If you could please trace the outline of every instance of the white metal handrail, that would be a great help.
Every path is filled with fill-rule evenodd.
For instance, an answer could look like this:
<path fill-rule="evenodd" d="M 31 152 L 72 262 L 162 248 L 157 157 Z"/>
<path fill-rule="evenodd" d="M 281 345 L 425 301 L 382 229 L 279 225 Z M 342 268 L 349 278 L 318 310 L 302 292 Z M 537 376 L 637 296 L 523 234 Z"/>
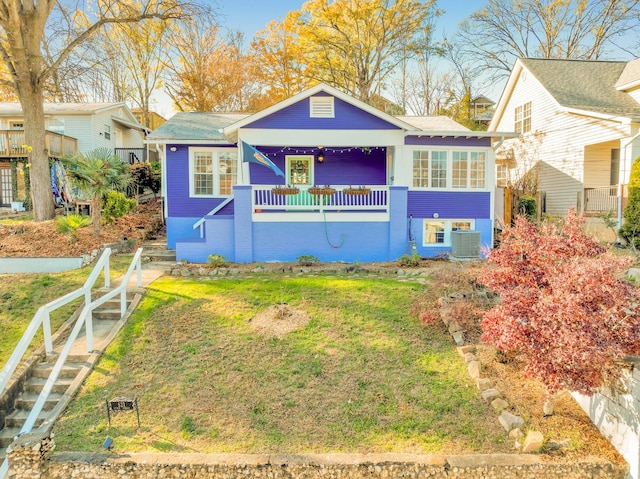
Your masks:
<path fill-rule="evenodd" d="M 299 194 L 285 195 L 274 193 L 275 186 L 269 185 L 253 185 L 252 204 L 253 210 L 306 211 L 377 211 L 388 212 L 389 202 L 389 186 L 367 186 L 368 193 L 364 194 L 348 194 L 354 187 L 346 186 L 331 186 L 336 191 L 331 194 L 320 194 L 316 195 L 309 193 L 309 186 L 298 186 Z M 354 188 L 359 191 L 359 186 Z"/>
<path fill-rule="evenodd" d="M 18 435 L 31 432 L 42 410 L 65 363 L 71 349 L 83 326 L 86 326 L 87 342 L 87 352 L 92 352 L 93 345 L 92 311 L 114 297 L 120 294 L 120 316 L 123 317 L 126 311 L 126 299 L 128 284 L 135 268 L 137 272 L 137 286 L 142 287 L 141 256 L 143 249 L 139 248 L 136 252 L 128 269 L 124 276 L 120 285 L 94 301 L 90 301 L 90 291 L 89 300 L 85 300 L 85 304 L 68 338 L 66 343 L 57 360 L 43 388 Z M 0 468 L 0 479 L 4 479 L 8 471 L 8 461 L 6 457 Z M 108 261 L 104 276 L 108 276 Z"/>
<path fill-rule="evenodd" d="M 109 260 L 111 253 L 111 248 L 106 248 L 94 267 L 91 273 L 85 282 L 83 286 L 67 294 L 40 307 L 37 311 L 22 337 L 5 365 L 0 373 L 0 396 L 4 393 L 11 377 L 22 360 L 28 348 L 40 327 L 43 327 L 45 350 L 48 354 L 52 352 L 53 348 L 51 336 L 50 317 L 50 313 L 59 308 L 83 296 L 85 297 L 85 304 L 91 303 L 91 291 L 101 272 L 104 271 L 104 283 L 105 287 L 109 287 L 110 283 Z"/>

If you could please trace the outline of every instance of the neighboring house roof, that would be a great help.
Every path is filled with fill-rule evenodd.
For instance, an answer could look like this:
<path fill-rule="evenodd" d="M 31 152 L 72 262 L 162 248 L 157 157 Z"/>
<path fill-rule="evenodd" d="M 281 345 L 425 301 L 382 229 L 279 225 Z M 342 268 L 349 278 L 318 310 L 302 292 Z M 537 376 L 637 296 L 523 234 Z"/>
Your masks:
<path fill-rule="evenodd" d="M 398 119 L 411 125 L 420 130 L 427 131 L 456 131 L 460 130 L 465 131 L 470 131 L 468 128 L 458 123 L 452 119 L 446 116 L 397 116 Z"/>
<path fill-rule="evenodd" d="M 531 59 L 522 59 L 523 63 L 560 105 L 570 108 L 618 116 L 640 117 L 640 105 L 627 94 L 616 89 L 616 84 L 625 69 L 627 62 L 594 61 Z"/>
<path fill-rule="evenodd" d="M 227 113 L 178 112 L 158 128 L 151 133 L 147 138 L 148 143 L 188 142 L 225 143 L 229 143 L 223 132 L 224 128 L 250 116 L 246 114 Z"/>
<path fill-rule="evenodd" d="M 627 90 L 640 85 L 640 59 L 636 59 L 627 63 L 623 71 L 615 85 L 617 89 L 622 90 Z"/>

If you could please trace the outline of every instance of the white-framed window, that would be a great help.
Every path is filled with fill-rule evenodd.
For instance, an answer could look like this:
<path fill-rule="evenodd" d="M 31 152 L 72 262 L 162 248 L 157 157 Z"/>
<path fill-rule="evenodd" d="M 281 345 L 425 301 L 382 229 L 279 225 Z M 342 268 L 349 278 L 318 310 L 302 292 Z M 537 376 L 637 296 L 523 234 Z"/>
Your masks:
<path fill-rule="evenodd" d="M 233 187 L 237 181 L 237 150 L 233 148 L 190 147 L 189 152 L 189 192 L 191 197 L 212 197 L 231 196 Z"/>
<path fill-rule="evenodd" d="M 474 229 L 475 225 L 475 221 L 472 219 L 423 219 L 423 246 L 451 246 L 451 231 L 469 231 Z"/>
<path fill-rule="evenodd" d="M 518 133 L 522 134 L 527 133 L 531 131 L 531 101 L 524 104 L 515 108 L 514 115 L 514 130 Z"/>
<path fill-rule="evenodd" d="M 108 140 L 112 139 L 111 138 L 111 126 L 105 124 L 104 127 L 104 138 Z"/>
<path fill-rule="evenodd" d="M 420 188 L 443 189 L 485 189 L 487 185 L 487 152 L 482 150 L 464 149 L 440 149 L 436 150 L 426 149 L 415 149 L 413 153 L 413 187 Z"/>

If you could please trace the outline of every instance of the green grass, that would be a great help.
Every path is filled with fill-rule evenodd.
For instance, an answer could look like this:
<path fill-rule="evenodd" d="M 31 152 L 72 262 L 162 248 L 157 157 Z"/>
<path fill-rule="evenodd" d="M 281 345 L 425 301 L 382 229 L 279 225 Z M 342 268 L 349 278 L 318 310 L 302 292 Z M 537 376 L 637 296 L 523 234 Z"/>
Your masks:
<path fill-rule="evenodd" d="M 492 411 L 482 402 L 445 330 L 425 327 L 407 314 L 413 299 L 425 286 L 379 279 L 338 279 L 317 277 L 289 279 L 204 280 L 181 278 L 162 278 L 155 282 L 121 334 L 113 341 L 78 396 L 55 427 L 57 450 L 99 451 L 106 435 L 113 437 L 117 451 L 184 451 L 254 453 L 267 452 L 385 452 L 446 453 L 504 451 L 503 435 Z M 281 338 L 260 336 L 251 326 L 248 320 L 265 308 L 281 302 L 307 312 L 311 318 L 307 325 Z M 138 431 L 134 414 L 113 416 L 110 430 L 107 424 L 104 400 L 118 396 L 138 397 L 142 427 Z"/>
<path fill-rule="evenodd" d="M 82 286 L 91 272 L 93 265 L 76 270 L 51 274 L 8 274 L 0 275 L 0 338 L 0 368 L 5 364 L 39 307 Z M 70 317 L 74 310 L 82 304 L 83 300 L 79 299 L 51 313 L 52 332 L 54 331 Z M 133 255 L 118 255 L 111 257 L 111 279 L 115 278 L 125 273 Z M 31 350 L 43 344 L 41 330 Z M 96 285 L 100 288 L 104 283 L 101 275 Z"/>

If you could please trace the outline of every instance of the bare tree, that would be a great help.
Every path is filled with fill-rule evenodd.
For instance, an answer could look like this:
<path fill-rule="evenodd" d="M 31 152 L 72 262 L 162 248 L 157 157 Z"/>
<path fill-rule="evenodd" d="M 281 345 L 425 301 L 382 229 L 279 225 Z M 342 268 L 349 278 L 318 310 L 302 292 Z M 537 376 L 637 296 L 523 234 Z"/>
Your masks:
<path fill-rule="evenodd" d="M 487 0 L 486 6 L 475 12 L 461 25 L 456 43 L 463 47 L 466 62 L 478 72 L 489 74 L 493 80 L 508 75 L 517 57 L 597 60 L 616 47 L 615 41 L 628 30 L 633 23 L 638 26 L 638 13 L 640 0 Z"/>
<path fill-rule="evenodd" d="M 67 41 L 51 44 L 50 62 L 46 61 L 42 46 L 48 26 L 63 16 L 82 16 L 84 3 L 65 4 L 51 0 L 4 0 L 0 5 L 0 28 L 4 34 L 4 41 L 0 43 L 0 53 L 9 73 L 8 84 L 15 88 L 23 109 L 25 128 L 25 140 L 31 149 L 30 156 L 31 191 L 33 202 L 35 220 L 40 221 L 53 218 L 55 213 L 50 184 L 50 174 L 44 134 L 45 128 L 44 103 L 46 86 L 53 74 L 79 45 L 106 25 L 116 23 L 135 23 L 147 19 L 166 20 L 185 16 L 187 4 L 182 4 L 175 0 L 146 0 L 142 2 L 127 2 L 120 0 L 99 0 L 90 16 L 84 15 L 85 21 L 76 22 L 76 27 L 66 33 Z M 52 16 L 54 9 L 60 10 Z"/>

